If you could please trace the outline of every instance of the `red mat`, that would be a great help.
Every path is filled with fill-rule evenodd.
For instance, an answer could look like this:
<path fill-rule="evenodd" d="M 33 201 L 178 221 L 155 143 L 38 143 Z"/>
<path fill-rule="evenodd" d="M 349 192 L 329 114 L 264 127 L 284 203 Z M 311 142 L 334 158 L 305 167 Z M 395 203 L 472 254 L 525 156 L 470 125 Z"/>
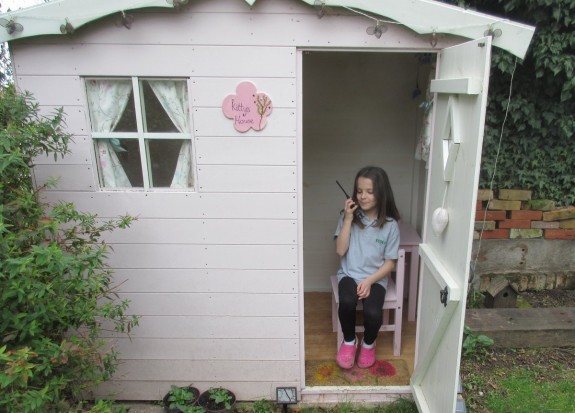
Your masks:
<path fill-rule="evenodd" d="M 346 370 L 342 369 L 336 364 L 335 360 L 316 360 L 306 361 L 306 386 L 392 386 L 409 385 L 409 372 L 406 364 L 404 360 L 399 359 L 397 360 L 377 360 L 374 366 L 366 369 L 361 369 L 355 365 L 352 369 Z"/>

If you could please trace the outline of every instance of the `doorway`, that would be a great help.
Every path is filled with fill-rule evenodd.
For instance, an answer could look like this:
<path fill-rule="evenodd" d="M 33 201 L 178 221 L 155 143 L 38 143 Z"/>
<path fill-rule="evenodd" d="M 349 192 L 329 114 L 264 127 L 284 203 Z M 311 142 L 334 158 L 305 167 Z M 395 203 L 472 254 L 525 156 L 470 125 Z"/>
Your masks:
<path fill-rule="evenodd" d="M 374 165 L 383 167 L 389 175 L 397 204 L 404 222 L 410 224 L 419 234 L 422 226 L 426 175 L 426 163 L 415 156 L 423 126 L 425 111 L 421 104 L 425 101 L 432 64 L 429 54 L 417 53 L 393 53 L 354 51 L 307 51 L 302 54 L 302 90 L 303 214 L 304 300 L 306 327 L 305 336 L 305 360 L 318 359 L 333 360 L 335 356 L 336 339 L 331 327 L 331 290 L 329 276 L 336 273 L 339 263 L 334 249 L 333 234 L 345 197 L 336 184 L 337 179 L 351 195 L 355 173 L 363 166 Z M 416 323 L 405 318 L 402 356 L 411 374 L 413 368 Z M 391 335 L 382 332 L 378 344 L 378 358 L 392 359 Z"/>

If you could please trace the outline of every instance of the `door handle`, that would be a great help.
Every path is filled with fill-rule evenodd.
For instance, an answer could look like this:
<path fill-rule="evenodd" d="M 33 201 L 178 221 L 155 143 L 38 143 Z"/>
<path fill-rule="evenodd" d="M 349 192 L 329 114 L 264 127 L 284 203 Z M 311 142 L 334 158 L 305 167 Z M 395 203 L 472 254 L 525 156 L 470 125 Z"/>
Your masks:
<path fill-rule="evenodd" d="M 444 306 L 445 307 L 447 306 L 448 292 L 448 290 L 447 285 L 444 289 L 440 290 L 440 301 Z"/>

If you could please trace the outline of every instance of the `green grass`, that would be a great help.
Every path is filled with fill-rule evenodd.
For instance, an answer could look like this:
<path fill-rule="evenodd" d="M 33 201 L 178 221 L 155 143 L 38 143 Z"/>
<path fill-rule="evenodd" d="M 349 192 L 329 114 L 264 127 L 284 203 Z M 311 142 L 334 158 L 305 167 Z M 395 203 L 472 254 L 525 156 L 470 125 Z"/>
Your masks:
<path fill-rule="evenodd" d="M 384 411 L 387 413 L 418 413 L 417 407 L 414 401 L 405 399 L 401 399 L 387 406 L 387 410 Z"/>
<path fill-rule="evenodd" d="M 561 348 L 550 348 L 505 349 L 495 348 L 479 357 L 467 357 L 462 360 L 461 373 L 463 388 L 463 396 L 469 413 L 575 413 L 575 349 L 570 347 Z"/>
<path fill-rule="evenodd" d="M 473 406 L 477 404 L 480 400 L 482 396 L 481 394 L 482 390 L 486 387 L 486 383 L 484 378 L 479 374 L 473 372 L 466 375 L 465 379 L 462 384 L 466 393 L 465 396 L 465 401 L 467 406 Z"/>
<path fill-rule="evenodd" d="M 512 412 L 519 413 L 548 412 L 575 413 L 575 371 L 571 370 L 560 372 L 554 380 L 541 380 L 538 372 L 525 369 L 519 369 L 497 379 L 494 385 L 499 391 L 487 394 L 486 405 L 493 413 L 503 413 Z"/>
<path fill-rule="evenodd" d="M 416 405 L 414 401 L 407 399 L 399 399 L 391 404 L 371 405 L 367 405 L 347 403 L 341 403 L 337 405 L 329 407 L 317 406 L 311 406 L 293 410 L 302 413 L 418 413 Z"/>
<path fill-rule="evenodd" d="M 287 409 L 289 413 L 418 413 L 416 405 L 413 400 L 401 398 L 392 403 L 384 404 L 366 404 L 345 402 L 334 405 L 291 406 Z M 237 413 L 282 413 L 282 408 L 272 401 L 266 400 L 261 400 L 250 403 L 239 403 L 236 407 Z"/>

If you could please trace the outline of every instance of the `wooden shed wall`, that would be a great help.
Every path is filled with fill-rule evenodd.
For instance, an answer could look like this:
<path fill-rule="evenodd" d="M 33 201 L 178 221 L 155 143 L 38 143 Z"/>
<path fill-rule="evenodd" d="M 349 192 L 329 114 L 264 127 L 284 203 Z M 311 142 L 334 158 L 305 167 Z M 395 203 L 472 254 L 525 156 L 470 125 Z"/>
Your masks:
<path fill-rule="evenodd" d="M 276 385 L 301 385 L 303 363 L 302 338 L 301 198 L 301 170 L 297 112 L 297 47 L 316 48 L 344 47 L 426 49 L 429 42 L 398 26 L 392 26 L 383 39 L 365 35 L 366 19 L 357 15 L 329 16 L 319 24 L 315 11 L 297 1 L 261 0 L 251 9 L 241 0 L 201 0 L 184 7 L 180 12 L 148 9 L 136 12 L 131 31 L 117 26 L 118 16 L 108 17 L 79 30 L 71 37 L 45 37 L 14 42 L 12 46 L 17 86 L 34 94 L 45 114 L 63 105 L 69 131 L 76 136 L 70 155 L 56 162 L 49 158 L 38 158 L 34 173 L 38 186 L 51 176 L 61 177 L 57 187 L 44 193 L 47 201 L 72 201 L 80 208 L 105 218 L 127 213 L 140 218 L 131 228 L 106 237 L 113 248 L 109 262 L 121 287 L 121 297 L 131 299 L 130 312 L 143 316 L 131 339 L 109 337 L 121 352 L 122 363 L 114 379 L 100 388 L 99 394 L 113 393 L 119 399 L 160 399 L 171 384 L 194 384 L 202 390 L 214 385 L 230 387 L 241 400 L 273 398 Z M 189 78 L 197 188 L 194 192 L 101 191 L 98 184 L 82 79 L 86 76 L 160 76 Z M 271 97 L 275 108 L 264 131 L 239 134 L 222 114 L 221 100 L 246 78 Z"/>

